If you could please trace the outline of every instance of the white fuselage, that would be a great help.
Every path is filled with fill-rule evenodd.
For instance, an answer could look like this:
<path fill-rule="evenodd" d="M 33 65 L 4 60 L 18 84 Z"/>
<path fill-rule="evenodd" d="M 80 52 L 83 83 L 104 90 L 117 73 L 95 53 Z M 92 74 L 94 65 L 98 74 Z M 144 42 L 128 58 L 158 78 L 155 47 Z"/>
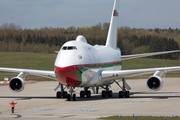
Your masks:
<path fill-rule="evenodd" d="M 99 70 L 120 70 L 121 68 L 121 53 L 119 49 L 114 49 L 110 47 L 104 46 L 100 46 L 98 45 L 92 46 L 86 42 L 86 40 L 83 36 L 79 36 L 75 39 L 77 40 L 67 42 L 63 45 L 58 54 L 55 63 L 55 71 L 57 79 L 60 83 L 69 86 L 74 86 L 74 87 L 78 86 L 83 87 L 87 87 L 99 85 L 103 85 L 108 84 L 98 80 L 98 78 L 96 78 L 96 75 Z"/>

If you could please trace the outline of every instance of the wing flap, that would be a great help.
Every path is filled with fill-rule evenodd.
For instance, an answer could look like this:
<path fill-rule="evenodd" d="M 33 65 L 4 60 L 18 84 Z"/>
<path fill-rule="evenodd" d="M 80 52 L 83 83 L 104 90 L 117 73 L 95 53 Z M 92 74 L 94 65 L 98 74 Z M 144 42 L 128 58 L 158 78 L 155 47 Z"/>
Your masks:
<path fill-rule="evenodd" d="M 125 87 L 127 90 L 131 90 L 131 88 L 127 83 L 125 80 Z"/>

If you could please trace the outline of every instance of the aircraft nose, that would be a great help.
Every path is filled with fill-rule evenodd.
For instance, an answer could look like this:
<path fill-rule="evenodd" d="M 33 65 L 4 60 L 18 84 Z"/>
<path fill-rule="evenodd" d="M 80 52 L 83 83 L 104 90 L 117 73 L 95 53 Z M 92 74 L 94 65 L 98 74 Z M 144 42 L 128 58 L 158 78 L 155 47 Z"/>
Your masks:
<path fill-rule="evenodd" d="M 81 83 L 81 79 L 80 81 L 78 77 L 78 73 L 79 73 L 77 68 L 74 66 L 71 66 L 67 67 L 62 67 L 64 68 L 59 67 L 55 67 L 55 71 L 57 79 L 60 83 L 67 86 L 71 86 L 75 87 L 79 85 Z"/>

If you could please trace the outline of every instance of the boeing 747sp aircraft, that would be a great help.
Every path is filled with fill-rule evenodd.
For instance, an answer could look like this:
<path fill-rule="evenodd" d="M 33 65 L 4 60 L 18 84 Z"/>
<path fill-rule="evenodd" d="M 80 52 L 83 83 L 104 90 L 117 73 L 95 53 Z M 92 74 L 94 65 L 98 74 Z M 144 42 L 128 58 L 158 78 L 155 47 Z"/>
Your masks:
<path fill-rule="evenodd" d="M 36 75 L 53 79 L 58 81 L 59 83 L 55 90 L 60 89 L 56 94 L 56 98 L 67 98 L 68 101 L 72 100 L 75 101 L 76 99 L 75 88 L 80 87 L 84 89 L 80 93 L 80 97 L 91 97 L 91 93 L 90 88 L 94 93 L 98 93 L 100 87 L 104 89 L 102 92 L 102 97 L 112 97 L 113 93 L 109 86 L 114 83 L 115 83 L 119 86 L 121 90 L 119 92 L 119 97 L 130 97 L 130 92 L 129 94 L 130 87 L 126 82 L 125 78 L 142 74 L 155 73 L 147 79 L 147 86 L 150 90 L 154 90 L 156 91 L 161 89 L 163 85 L 162 77 L 166 72 L 180 70 L 180 66 L 159 68 L 136 69 L 130 70 L 121 70 L 121 63 L 123 60 L 135 58 L 144 57 L 155 55 L 171 53 L 180 52 L 180 50 L 169 51 L 149 53 L 130 55 L 121 55 L 121 52 L 119 48 L 117 48 L 117 31 L 118 25 L 117 27 L 119 12 L 119 4 L 120 0 L 115 0 L 113 8 L 112 13 L 109 30 L 108 33 L 106 43 L 105 45 L 97 45 L 93 46 L 89 44 L 84 36 L 80 35 L 74 40 L 66 42 L 61 48 L 59 52 L 55 61 L 54 67 L 54 71 L 36 70 L 29 69 L 9 68 L 0 67 L 0 71 L 15 72 L 20 73 L 15 77 L 10 80 L 9 85 L 10 89 L 15 92 L 19 92 L 23 90 L 25 86 L 25 79 L 30 75 Z M 124 83 L 121 87 L 119 83 L 119 79 Z M 64 89 L 67 88 L 68 92 Z"/>

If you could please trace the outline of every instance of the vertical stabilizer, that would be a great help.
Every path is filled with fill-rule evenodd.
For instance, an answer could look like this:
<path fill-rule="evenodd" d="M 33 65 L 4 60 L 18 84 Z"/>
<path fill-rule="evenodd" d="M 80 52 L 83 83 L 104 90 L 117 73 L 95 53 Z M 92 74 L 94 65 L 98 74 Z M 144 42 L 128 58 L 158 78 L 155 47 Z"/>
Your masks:
<path fill-rule="evenodd" d="M 118 24 L 117 26 L 118 21 L 119 7 L 119 0 L 114 0 L 114 4 L 112 12 L 110 24 L 107 38 L 106 42 L 106 46 L 112 47 L 112 48 L 116 49 L 117 45 L 117 32 Z"/>

